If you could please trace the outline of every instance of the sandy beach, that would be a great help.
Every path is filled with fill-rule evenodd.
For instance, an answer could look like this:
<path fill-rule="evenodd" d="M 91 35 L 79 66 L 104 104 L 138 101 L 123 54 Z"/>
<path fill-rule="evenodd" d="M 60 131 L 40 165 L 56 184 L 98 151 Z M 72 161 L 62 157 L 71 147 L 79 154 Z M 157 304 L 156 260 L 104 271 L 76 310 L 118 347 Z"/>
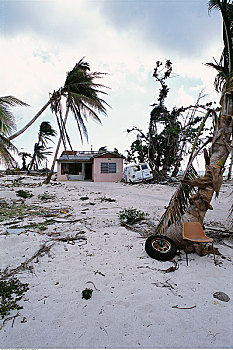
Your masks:
<path fill-rule="evenodd" d="M 228 215 L 232 200 L 233 182 L 225 182 L 222 187 L 218 199 L 211 200 L 214 210 L 207 213 L 205 223 L 207 234 L 214 234 L 215 244 L 220 253 L 215 266 L 212 254 L 201 257 L 194 253 L 189 255 L 189 266 L 187 266 L 184 252 L 176 256 L 174 261 L 160 262 L 149 257 L 144 248 L 146 237 L 150 235 L 152 227 L 157 224 L 177 185 L 145 184 L 130 185 L 122 183 L 100 183 L 75 181 L 63 182 L 52 181 L 48 186 L 43 184 L 43 177 L 11 175 L 0 177 L 0 196 L 1 212 L 0 249 L 1 253 L 0 266 L 1 272 L 10 272 L 23 283 L 28 283 L 29 289 L 19 303 L 23 308 L 19 310 L 14 310 L 0 322 L 0 348 L 233 348 L 233 342 L 233 238 Z M 137 224 L 134 231 L 120 225 L 119 213 L 122 209 L 131 207 L 149 213 L 147 223 Z M 30 191 L 33 196 L 24 200 L 17 196 L 15 191 L 22 190 Z M 226 302 L 212 296 L 217 292 L 223 292 L 229 296 L 230 300 Z M 87 288 L 92 289 L 92 297 L 87 300 L 82 297 L 82 291 Z M 165 271 L 176 263 L 178 269 L 169 273 Z M 14 214 L 10 208 L 18 208 Z"/>

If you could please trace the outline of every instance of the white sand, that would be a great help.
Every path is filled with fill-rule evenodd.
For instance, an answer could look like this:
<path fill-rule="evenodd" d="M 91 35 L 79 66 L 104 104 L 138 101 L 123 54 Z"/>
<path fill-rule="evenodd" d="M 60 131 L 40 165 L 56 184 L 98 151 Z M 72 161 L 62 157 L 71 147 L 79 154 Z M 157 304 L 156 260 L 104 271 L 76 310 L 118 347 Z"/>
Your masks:
<path fill-rule="evenodd" d="M 35 187 L 6 187 L 2 185 L 6 178 L 1 177 L 0 198 L 17 199 L 15 191 L 19 189 L 29 189 L 35 196 L 25 200 L 27 204 L 43 205 L 49 210 L 70 208 L 72 215 L 58 214 L 59 219 L 72 221 L 67 223 L 61 222 L 48 226 L 48 230 L 41 233 L 35 228 L 20 234 L 4 234 L 9 225 L 1 225 L 0 238 L 1 259 L 0 268 L 4 269 L 8 264 L 13 269 L 29 258 L 46 242 L 57 235 L 50 236 L 45 233 L 57 233 L 58 237 L 77 234 L 81 229 L 87 240 L 78 240 L 73 244 L 62 242 L 55 242 L 49 253 L 32 261 L 33 273 L 25 271 L 16 275 L 23 283 L 29 283 L 30 289 L 19 303 L 23 307 L 19 316 L 6 322 L 0 332 L 0 348 L 233 348 L 233 296 L 232 239 L 225 238 L 223 242 L 214 244 L 226 258 L 218 256 L 215 267 L 212 255 L 201 257 L 195 254 L 189 254 L 190 263 L 187 268 L 184 251 L 178 258 L 179 269 L 168 274 L 161 271 L 173 266 L 172 262 L 160 262 L 149 257 L 144 248 L 145 240 L 144 233 L 133 232 L 120 225 L 118 214 L 121 209 L 133 207 L 150 213 L 150 220 L 156 224 L 176 187 L 157 185 L 126 185 L 122 183 L 65 182 L 58 185 Z M 232 200 L 229 196 L 232 184 L 224 184 L 218 200 L 213 201 L 214 210 L 207 213 L 206 224 L 228 226 L 227 215 Z M 56 196 L 56 200 L 44 203 L 36 196 L 47 190 Z M 215 291 L 225 292 L 231 299 L 227 303 L 212 297 Z M 28 217 L 18 224 L 26 224 L 49 219 L 44 217 L 34 218 Z M 93 289 L 92 298 L 88 300 L 82 299 L 82 291 L 86 288 Z M 100 201 L 104 197 L 116 199 L 116 202 Z M 23 183 L 33 182 L 33 178 L 24 177 Z M 83 196 L 88 196 L 89 200 L 83 201 L 79 199 Z M 186 308 L 195 307 L 191 309 L 179 309 L 174 307 Z M 18 178 L 9 175 L 8 179 Z M 15 315 L 17 311 L 12 311 L 11 316 Z"/>

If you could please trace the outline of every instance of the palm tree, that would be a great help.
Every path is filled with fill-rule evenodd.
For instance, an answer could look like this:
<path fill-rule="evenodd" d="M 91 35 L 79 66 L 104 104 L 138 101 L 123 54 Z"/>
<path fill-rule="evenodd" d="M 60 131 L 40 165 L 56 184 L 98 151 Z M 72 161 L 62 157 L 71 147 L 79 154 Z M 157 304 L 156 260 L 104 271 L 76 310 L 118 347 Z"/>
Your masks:
<path fill-rule="evenodd" d="M 218 73 L 215 80 L 215 87 L 217 91 L 221 93 L 220 105 L 222 109 L 216 119 L 216 125 L 211 145 L 209 152 L 205 151 L 206 171 L 204 177 L 197 177 L 192 166 L 193 155 L 192 155 L 184 176 L 185 183 L 180 185 L 177 191 L 173 196 L 166 211 L 161 218 L 156 230 L 156 232 L 165 232 L 169 237 L 174 239 L 179 246 L 182 246 L 182 222 L 189 222 L 198 221 L 202 224 L 206 213 L 208 209 L 213 209 L 210 203 L 215 192 L 217 197 L 221 186 L 225 163 L 232 149 L 233 121 L 233 6 L 232 1 L 225 0 L 221 1 L 217 0 L 209 0 L 209 10 L 216 9 L 220 10 L 223 20 L 223 37 L 224 49 L 219 64 L 208 63 L 208 65 L 217 69 Z M 213 110 L 209 110 L 206 115 L 204 122 L 209 115 L 213 114 Z M 192 188 L 198 188 L 197 192 L 190 196 Z"/>
<path fill-rule="evenodd" d="M 34 170 L 38 170 L 39 166 L 41 165 L 43 161 L 47 159 L 48 156 L 52 154 L 52 153 L 53 152 L 49 151 L 50 147 L 47 147 L 41 144 L 37 143 L 36 142 L 34 146 L 33 163 L 31 161 L 28 171 L 30 172 L 32 168 L 32 166 L 34 166 Z"/>
<path fill-rule="evenodd" d="M 106 88 L 106 86 L 93 82 L 97 78 L 101 78 L 104 73 L 97 72 L 91 73 L 90 71 L 89 64 L 85 62 L 84 63 L 82 58 L 75 66 L 72 71 L 68 72 L 63 90 L 64 90 L 63 94 L 66 99 L 66 111 L 64 119 L 62 121 L 61 112 L 61 105 L 55 101 L 52 105 L 52 109 L 57 116 L 57 120 L 59 121 L 58 115 L 60 115 L 60 120 L 59 124 L 60 134 L 51 169 L 44 183 L 49 183 L 51 179 L 54 169 L 60 145 L 62 140 L 65 147 L 65 138 L 67 138 L 69 142 L 65 128 L 66 122 L 69 114 L 71 111 L 77 123 L 77 124 L 81 139 L 83 142 L 83 134 L 88 140 L 88 135 L 84 120 L 86 120 L 88 116 L 94 119 L 96 122 L 101 123 L 98 113 L 107 114 L 105 106 L 109 106 L 104 100 L 98 97 L 98 93 L 107 94 L 99 88 Z"/>
<path fill-rule="evenodd" d="M 90 72 L 90 67 L 88 63 L 84 61 L 83 57 L 67 75 L 64 86 L 60 88 L 52 93 L 49 100 L 37 114 L 21 130 L 10 136 L 10 140 L 12 140 L 20 135 L 32 125 L 49 105 L 53 113 L 55 113 L 59 127 L 60 135 L 50 173 L 49 173 L 45 183 L 49 183 L 54 169 L 61 142 L 61 140 L 66 148 L 66 140 L 70 143 L 65 125 L 69 114 L 71 111 L 77 123 L 77 124 L 81 139 L 82 142 L 83 138 L 83 134 L 88 140 L 88 132 L 85 124 L 85 120 L 90 117 L 100 124 L 101 122 L 98 114 L 101 113 L 107 115 L 106 106 L 110 106 L 105 101 L 98 96 L 98 94 L 105 94 L 107 93 L 99 89 L 108 87 L 94 82 L 97 78 L 102 78 L 105 73 L 95 72 Z M 66 113 L 63 121 L 62 112 L 62 97 L 66 98 Z"/>
<path fill-rule="evenodd" d="M 31 160 L 28 170 L 31 171 L 37 159 L 42 159 L 40 160 L 47 158 L 45 157 L 46 153 L 46 146 L 48 141 L 51 141 L 51 137 L 53 137 L 56 135 L 56 131 L 51 127 L 50 122 L 45 121 L 41 123 L 38 135 L 38 140 L 34 147 L 34 153 Z M 44 158 L 43 157 L 41 158 L 40 155 L 43 154 Z M 46 154 L 48 155 L 52 153 L 50 152 Z"/>
<path fill-rule="evenodd" d="M 20 130 L 9 137 L 10 140 L 12 140 L 20 135 L 28 129 L 39 117 L 46 109 L 50 105 L 52 110 L 56 114 L 58 122 L 59 128 L 62 134 L 66 133 L 64 123 L 61 116 L 62 112 L 61 101 L 62 97 L 66 97 L 66 109 L 71 110 L 72 111 L 77 122 L 80 134 L 82 139 L 82 132 L 87 138 L 87 130 L 85 126 L 83 118 L 86 119 L 87 115 L 92 116 L 97 122 L 101 122 L 95 111 L 100 112 L 106 115 L 106 110 L 105 108 L 106 102 L 98 97 L 98 93 L 107 94 L 104 92 L 97 89 L 107 87 L 103 85 L 94 83 L 93 79 L 100 78 L 106 73 L 95 72 L 91 73 L 90 68 L 88 63 L 83 61 L 83 57 L 75 66 L 72 71 L 68 72 L 64 86 L 50 94 L 50 98 L 38 113 Z"/>
<path fill-rule="evenodd" d="M 9 151 L 18 152 L 17 148 L 10 142 L 9 137 L 12 132 L 16 129 L 15 119 L 10 109 L 10 108 L 18 105 L 23 106 L 28 106 L 27 104 L 13 96 L 5 96 L 0 98 L 0 162 L 7 166 L 16 166 L 17 163 Z"/>

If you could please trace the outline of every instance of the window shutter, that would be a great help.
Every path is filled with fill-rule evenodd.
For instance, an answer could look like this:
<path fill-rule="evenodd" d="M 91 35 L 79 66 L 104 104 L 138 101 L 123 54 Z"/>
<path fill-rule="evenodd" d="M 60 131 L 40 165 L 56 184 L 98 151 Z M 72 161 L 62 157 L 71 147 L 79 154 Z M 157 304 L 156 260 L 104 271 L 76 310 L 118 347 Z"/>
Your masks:
<path fill-rule="evenodd" d="M 116 163 L 113 163 L 101 162 L 101 173 L 116 173 Z"/>

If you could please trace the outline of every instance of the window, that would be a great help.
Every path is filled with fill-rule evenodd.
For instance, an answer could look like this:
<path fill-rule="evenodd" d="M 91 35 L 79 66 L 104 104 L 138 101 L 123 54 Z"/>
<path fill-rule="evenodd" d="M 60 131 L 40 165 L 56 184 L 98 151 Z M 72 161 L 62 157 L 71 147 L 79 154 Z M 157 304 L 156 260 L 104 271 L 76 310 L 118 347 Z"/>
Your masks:
<path fill-rule="evenodd" d="M 101 173 L 116 173 L 116 163 L 113 163 L 101 162 Z"/>
<path fill-rule="evenodd" d="M 141 166 L 142 170 L 148 169 L 147 164 L 142 164 Z"/>
<path fill-rule="evenodd" d="M 61 163 L 61 174 L 68 174 L 77 175 L 81 173 L 82 171 L 82 164 L 80 163 Z"/>

